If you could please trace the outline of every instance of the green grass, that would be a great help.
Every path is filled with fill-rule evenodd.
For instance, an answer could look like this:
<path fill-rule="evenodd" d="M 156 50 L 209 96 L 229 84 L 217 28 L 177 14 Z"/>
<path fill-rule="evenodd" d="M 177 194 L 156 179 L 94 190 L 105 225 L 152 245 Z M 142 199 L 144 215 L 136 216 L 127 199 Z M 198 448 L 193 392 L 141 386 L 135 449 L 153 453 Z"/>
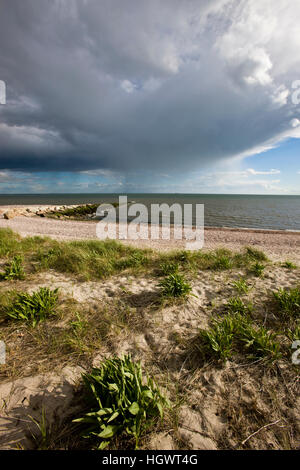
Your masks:
<path fill-rule="evenodd" d="M 226 310 L 230 313 L 234 313 L 245 314 L 252 310 L 252 305 L 250 304 L 246 305 L 240 298 L 241 297 L 233 297 L 228 300 L 228 301 L 226 305 Z"/>
<path fill-rule="evenodd" d="M 120 244 L 113 240 L 111 241 L 97 241 L 59 242 L 53 243 L 51 247 L 40 249 L 36 254 L 34 259 L 38 263 L 35 269 L 53 269 L 59 272 L 63 272 L 77 274 L 86 279 L 95 278 L 101 279 L 125 270 L 130 269 L 134 270 L 138 267 L 142 267 L 148 263 L 148 254 L 149 250 L 141 250 Z"/>
<path fill-rule="evenodd" d="M 233 282 L 233 285 L 235 289 L 236 289 L 239 294 L 247 294 L 249 290 L 249 287 L 246 281 L 242 278 L 241 278 L 236 281 Z"/>
<path fill-rule="evenodd" d="M 0 279 L 7 280 L 22 280 L 25 278 L 25 274 L 23 266 L 23 257 L 19 255 L 15 255 L 13 259 L 10 263 L 6 265 L 4 273 L 0 273 Z"/>
<path fill-rule="evenodd" d="M 297 265 L 292 262 L 287 260 L 288 261 L 286 261 L 282 264 L 282 268 L 283 267 L 287 269 L 297 269 Z"/>
<path fill-rule="evenodd" d="M 257 359 L 265 357 L 272 361 L 281 358 L 280 345 L 277 341 L 277 335 L 262 326 L 258 327 L 249 324 L 243 330 L 241 336 L 241 340 L 244 344 L 248 359 Z"/>
<path fill-rule="evenodd" d="M 187 281 L 184 276 L 176 272 L 174 274 L 170 274 L 158 284 L 161 289 L 161 295 L 164 297 L 182 298 L 188 296 L 192 289 L 191 285 Z"/>
<path fill-rule="evenodd" d="M 246 249 L 239 253 L 232 252 L 226 249 L 219 249 L 207 252 L 202 250 L 192 252 L 180 251 L 165 253 L 156 253 L 150 250 L 139 249 L 110 240 L 102 241 L 98 240 L 76 241 L 70 242 L 66 241 L 60 242 L 44 237 L 30 237 L 22 238 L 8 229 L 0 229 L 0 258 L 11 258 L 15 256 L 24 256 L 24 266 L 29 272 L 33 270 L 38 271 L 52 269 L 58 272 L 74 274 L 82 279 L 102 279 L 126 270 L 133 272 L 145 270 L 152 270 L 166 275 L 175 273 L 180 270 L 184 273 L 197 273 L 201 270 L 227 270 L 233 268 L 249 268 L 253 263 L 254 257 L 259 258 L 265 257 L 258 250 Z"/>
<path fill-rule="evenodd" d="M 262 251 L 258 249 L 251 247 L 247 247 L 245 248 L 246 252 L 246 256 L 252 260 L 260 261 L 264 261 L 267 262 L 268 260 L 268 259 L 265 253 Z"/>
<path fill-rule="evenodd" d="M 257 261 L 250 267 L 250 272 L 255 275 L 253 276 L 259 277 L 263 277 L 264 275 L 265 265 L 262 264 Z"/>
<path fill-rule="evenodd" d="M 233 261 L 229 258 L 231 257 L 224 255 L 220 255 L 222 256 L 216 256 L 216 259 L 212 266 L 212 269 L 219 270 L 224 270 L 231 269 L 233 266 Z"/>
<path fill-rule="evenodd" d="M 294 317 L 294 318 L 299 317 L 300 311 L 300 287 L 289 289 L 280 289 L 276 292 L 272 292 L 274 297 L 276 306 L 280 315 L 287 318 Z"/>
<path fill-rule="evenodd" d="M 276 335 L 272 332 L 267 330 L 261 326 L 253 325 L 250 318 L 239 313 L 229 314 L 224 317 L 213 320 L 211 328 L 207 330 L 201 329 L 198 334 L 194 343 L 203 360 L 215 359 L 224 361 L 231 358 L 235 353 L 243 354 L 249 359 L 253 359 L 264 358 L 270 361 L 276 360 L 281 357 L 280 346 L 276 339 Z"/>
<path fill-rule="evenodd" d="M 207 330 L 201 329 L 198 334 L 196 340 L 196 347 L 200 352 L 204 359 L 220 359 L 224 361 L 232 356 L 233 352 L 233 341 L 237 326 L 237 316 L 229 315 L 222 319 L 217 319 L 213 320 L 211 328 Z"/>
<path fill-rule="evenodd" d="M 90 411 L 80 418 L 73 421 L 86 425 L 84 436 L 97 442 L 98 449 L 102 449 L 109 445 L 112 439 L 124 435 L 135 437 L 135 448 L 138 448 L 139 441 L 144 432 L 152 425 L 158 417 L 163 418 L 163 408 L 168 405 L 168 401 L 163 397 L 159 389 L 151 378 L 143 375 L 140 363 L 132 361 L 128 354 L 122 358 L 117 357 L 104 361 L 99 368 L 94 368 L 90 374 L 82 375 L 87 393 L 87 401 Z"/>
<path fill-rule="evenodd" d="M 41 321 L 45 321 L 49 316 L 54 315 L 56 306 L 58 299 L 58 289 L 51 290 L 48 288 L 40 288 L 39 291 L 34 292 L 31 294 L 23 292 L 21 293 L 17 293 L 15 300 L 6 308 L 6 316 L 10 319 L 25 322 L 34 327 Z"/>
<path fill-rule="evenodd" d="M 300 322 L 299 322 L 293 327 L 295 328 L 289 328 L 286 332 L 286 336 L 287 336 L 289 340 L 293 342 L 293 341 L 300 340 Z"/>
<path fill-rule="evenodd" d="M 179 263 L 174 262 L 170 261 L 172 262 L 164 262 L 160 264 L 160 272 L 165 276 L 167 276 L 171 274 L 175 274 L 178 273 L 179 267 Z"/>

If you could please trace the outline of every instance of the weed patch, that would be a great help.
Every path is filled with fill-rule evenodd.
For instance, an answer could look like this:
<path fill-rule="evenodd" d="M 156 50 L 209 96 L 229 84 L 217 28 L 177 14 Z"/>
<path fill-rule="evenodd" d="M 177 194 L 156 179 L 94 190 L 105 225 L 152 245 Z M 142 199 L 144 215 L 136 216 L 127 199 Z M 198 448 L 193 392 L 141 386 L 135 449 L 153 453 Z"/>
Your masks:
<path fill-rule="evenodd" d="M 176 298 L 181 297 L 185 297 L 189 295 L 192 289 L 191 285 L 187 282 L 183 275 L 176 273 L 173 274 L 170 274 L 158 284 L 161 289 L 161 295 L 164 297 L 171 297 Z"/>
<path fill-rule="evenodd" d="M 163 408 L 169 404 L 163 396 L 153 380 L 147 376 L 143 378 L 141 365 L 132 361 L 130 355 L 120 358 L 107 359 L 99 368 L 94 368 L 90 374 L 83 375 L 84 384 L 88 394 L 87 398 L 91 411 L 81 418 L 74 420 L 87 426 L 83 436 L 99 441 L 98 449 L 102 449 L 109 445 L 112 438 L 123 434 L 135 437 L 135 445 L 137 449 L 141 435 L 153 424 L 155 419 L 163 416 Z"/>
<path fill-rule="evenodd" d="M 55 308 L 58 298 L 58 289 L 52 290 L 48 288 L 41 288 L 40 290 L 31 294 L 27 293 L 18 293 L 16 298 L 8 308 L 6 313 L 8 318 L 18 321 L 22 321 L 27 323 L 34 327 L 41 321 L 45 321 L 47 318 L 55 313 Z"/>

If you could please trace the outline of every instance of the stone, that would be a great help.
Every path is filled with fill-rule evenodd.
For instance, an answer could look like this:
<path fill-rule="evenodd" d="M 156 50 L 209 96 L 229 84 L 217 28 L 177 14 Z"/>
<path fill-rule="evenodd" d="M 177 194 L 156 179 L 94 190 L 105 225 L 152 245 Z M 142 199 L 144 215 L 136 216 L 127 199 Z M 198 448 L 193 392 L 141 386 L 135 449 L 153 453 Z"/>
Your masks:
<path fill-rule="evenodd" d="M 5 219 L 10 220 L 8 219 L 12 219 L 17 216 L 21 214 L 16 210 L 14 209 L 10 210 L 9 210 L 3 214 Z"/>

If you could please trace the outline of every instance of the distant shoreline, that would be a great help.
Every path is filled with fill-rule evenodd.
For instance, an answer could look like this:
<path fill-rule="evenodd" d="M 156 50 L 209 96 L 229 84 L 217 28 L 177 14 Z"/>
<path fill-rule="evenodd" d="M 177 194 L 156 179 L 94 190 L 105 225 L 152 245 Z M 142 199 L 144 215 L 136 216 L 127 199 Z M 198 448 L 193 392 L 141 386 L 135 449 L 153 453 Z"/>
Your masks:
<path fill-rule="evenodd" d="M 255 227 L 223 226 L 204 225 L 205 231 L 216 230 L 223 231 L 246 232 L 250 233 L 281 234 L 291 234 L 300 235 L 300 230 L 286 229 L 279 229 L 259 228 Z M 11 205 L 0 205 L 0 218 L 3 217 L 4 212 L 14 209 L 24 209 L 29 208 L 39 210 L 43 210 L 47 208 L 51 208 L 56 207 L 55 205 L 43 204 L 13 204 Z M 100 220 L 98 219 L 92 219 L 80 220 L 71 219 L 63 221 L 68 222 L 96 223 Z M 76 205 L 72 205 L 66 204 L 65 207 L 72 207 Z M 171 230 L 174 226 L 171 222 L 170 226 Z M 61 223 L 62 219 L 57 222 Z M 159 224 L 160 228 L 163 224 Z M 191 227 L 195 228 L 195 224 Z"/>
<path fill-rule="evenodd" d="M 289 260 L 295 262 L 300 263 L 300 231 L 277 230 L 225 227 L 214 227 L 206 226 L 204 230 L 204 250 L 220 248 L 224 248 L 236 251 L 243 249 L 246 246 L 252 246 L 262 250 L 272 259 L 280 261 Z M 61 220 L 45 217 L 34 216 L 28 217 L 22 216 L 18 216 L 8 220 L 0 217 L 0 228 L 9 228 L 23 237 L 30 236 L 34 236 L 49 237 L 58 240 L 64 241 L 97 240 L 95 220 L 88 221 L 76 220 Z M 126 240 L 116 238 L 116 241 L 140 248 L 148 248 L 160 251 L 168 251 L 185 249 L 186 244 L 186 240 L 175 240 L 172 235 L 173 230 L 171 225 L 171 235 L 170 240 L 165 240 L 161 238 L 156 240 L 148 239 Z M 116 223 L 116 230 L 118 235 L 118 223 Z M 0 211 L 4 208 L 0 206 Z"/>

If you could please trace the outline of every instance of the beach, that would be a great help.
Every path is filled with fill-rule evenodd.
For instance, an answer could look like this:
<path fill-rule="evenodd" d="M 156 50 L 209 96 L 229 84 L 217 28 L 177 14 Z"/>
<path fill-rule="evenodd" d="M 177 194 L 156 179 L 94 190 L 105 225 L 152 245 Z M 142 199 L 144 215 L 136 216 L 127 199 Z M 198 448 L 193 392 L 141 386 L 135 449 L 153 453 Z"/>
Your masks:
<path fill-rule="evenodd" d="M 175 240 L 171 229 L 171 240 L 122 240 L 118 243 L 95 243 L 97 221 L 47 218 L 39 206 L 22 206 L 27 215 L 18 214 L 6 220 L 3 215 L 8 207 L 1 207 L 0 230 L 0 264 L 1 278 L 0 301 L 0 337 L 6 348 L 6 360 L 0 367 L 0 402 L 6 403 L 0 418 L 0 449 L 83 449 L 85 444 L 71 421 L 82 415 L 85 405 L 82 387 L 82 374 L 104 363 L 107 359 L 129 355 L 135 363 L 141 362 L 143 369 L 160 385 L 162 393 L 170 399 L 171 408 L 165 410 L 164 421 L 155 425 L 141 440 L 139 448 L 152 450 L 275 449 L 299 449 L 299 368 L 293 361 L 292 343 L 299 338 L 299 282 L 300 232 L 205 227 L 204 250 L 185 252 L 185 240 Z M 44 293 L 54 300 L 49 313 L 34 326 L 31 322 L 38 309 L 32 310 L 29 318 L 19 317 L 13 307 L 19 297 L 22 309 Z M 44 444 L 37 424 L 43 421 L 44 412 L 46 417 L 48 440 Z M 110 449 L 124 449 L 121 441 L 111 443 Z M 28 416 L 32 416 L 35 421 L 29 423 Z M 128 449 L 135 444 L 129 440 Z"/>
<path fill-rule="evenodd" d="M 215 249 L 221 247 L 227 248 L 231 250 L 238 250 L 243 247 L 248 245 L 262 249 L 274 260 L 287 259 L 297 262 L 300 260 L 300 232 L 296 231 L 231 228 L 205 227 L 204 234 L 204 249 Z M 22 236 L 48 236 L 57 240 L 80 240 L 97 239 L 95 221 L 59 220 L 36 216 L 27 217 L 23 216 L 18 216 L 8 220 L 4 219 L 2 215 L 0 218 L 0 228 L 10 228 Z M 185 240 L 175 240 L 172 227 L 170 233 L 170 240 L 164 240 L 160 238 L 159 240 L 119 240 L 120 242 L 132 245 L 141 248 L 151 248 L 157 250 L 164 251 L 178 249 L 184 249 L 185 245 Z M 23 209 L 39 210 L 47 206 L 25 206 L 17 205 L 18 210 Z M 2 214 L 7 210 L 12 208 L 12 206 L 0 206 L 0 214 Z"/>

